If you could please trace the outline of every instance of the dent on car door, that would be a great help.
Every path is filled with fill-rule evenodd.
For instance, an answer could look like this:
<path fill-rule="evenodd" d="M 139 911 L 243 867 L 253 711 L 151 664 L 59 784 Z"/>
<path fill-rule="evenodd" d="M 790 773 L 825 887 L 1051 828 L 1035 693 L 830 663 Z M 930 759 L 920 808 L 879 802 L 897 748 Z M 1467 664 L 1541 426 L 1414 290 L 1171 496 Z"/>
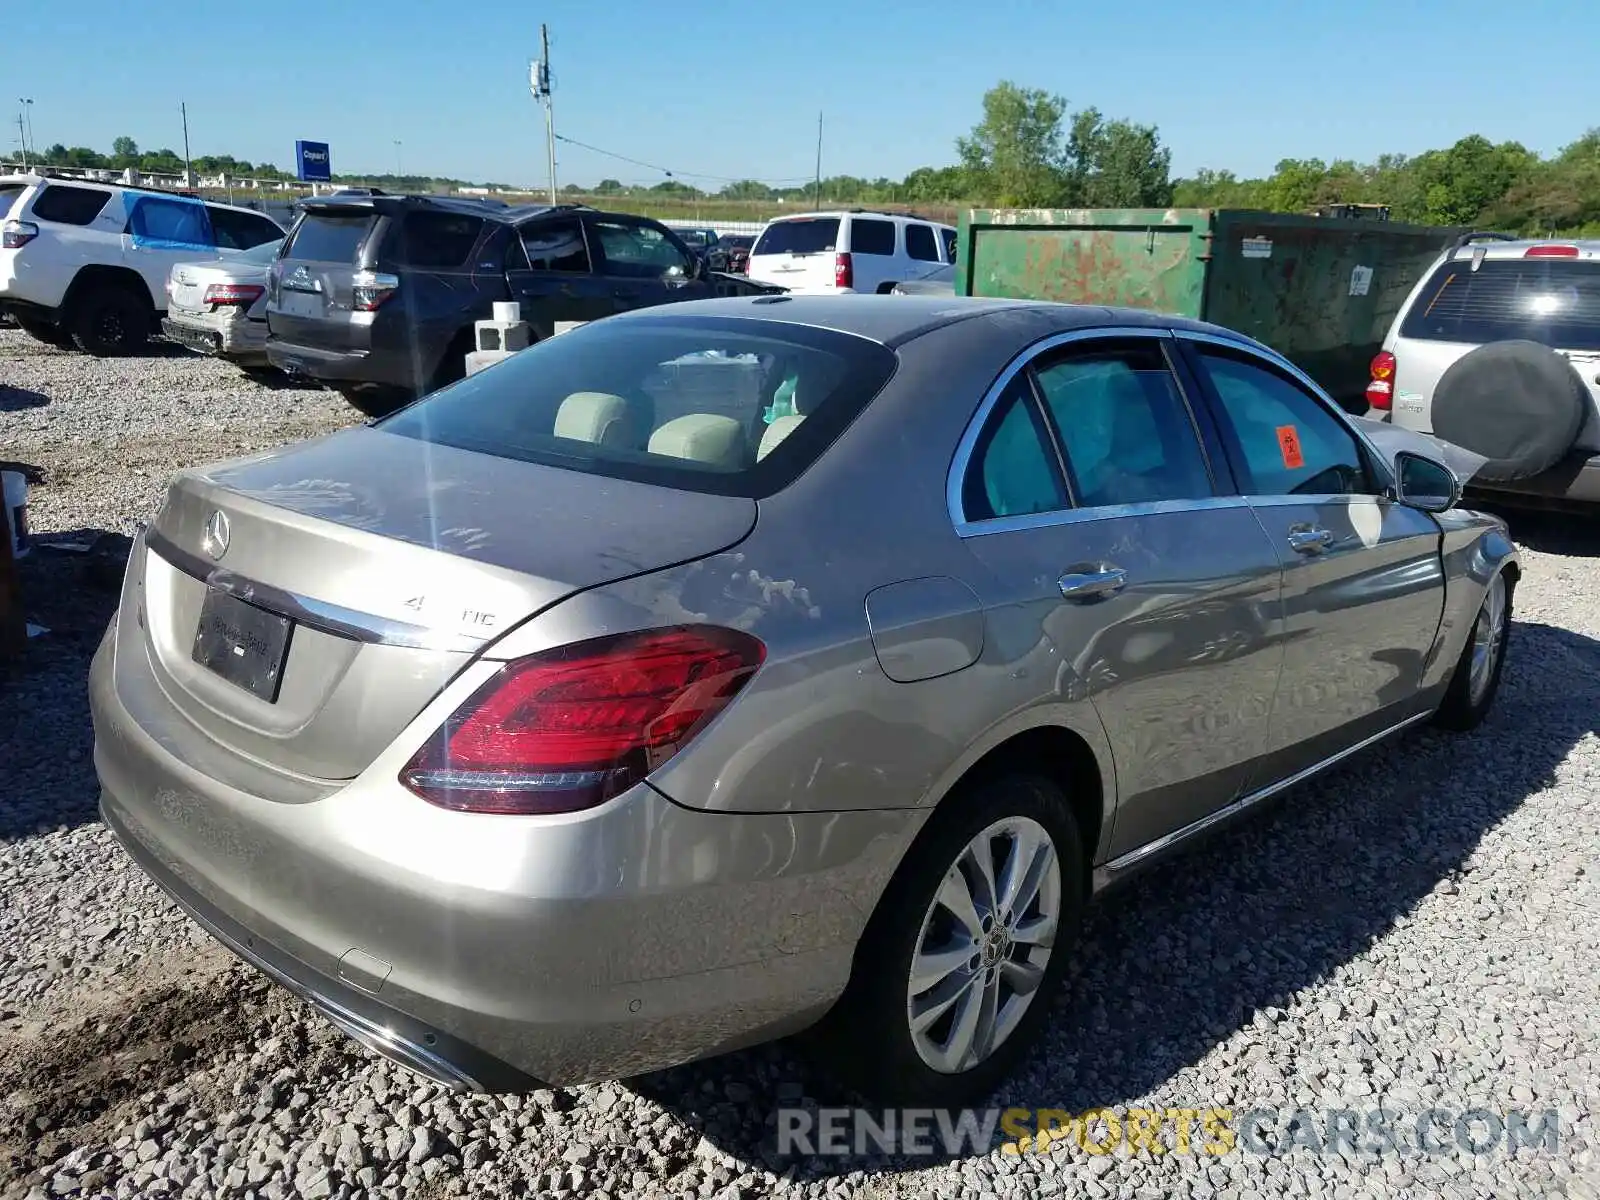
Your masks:
<path fill-rule="evenodd" d="M 1165 336 L 1133 335 L 1071 341 L 1044 354 L 1010 380 L 973 447 L 962 500 L 967 546 L 990 569 L 984 616 L 994 638 L 1017 648 L 1019 668 L 1034 674 L 1038 702 L 1089 700 L 1110 741 L 1117 784 L 1117 808 L 1108 849 L 1116 858 L 1203 817 L 1236 797 L 1262 748 L 1282 656 L 1276 637 L 1281 567 L 1248 505 L 1219 487 L 1193 413 L 1168 361 Z"/>
<path fill-rule="evenodd" d="M 1389 498 L 1387 471 L 1327 399 L 1285 367 L 1243 348 L 1187 337 L 1182 342 L 1208 394 L 1234 470 L 1283 566 L 1284 644 L 1283 674 L 1271 720 L 1268 750 L 1251 785 L 1260 787 L 1307 768 L 1414 715 L 1424 706 L 1418 688 L 1443 612 L 1444 585 L 1439 525 L 1430 515 Z"/>

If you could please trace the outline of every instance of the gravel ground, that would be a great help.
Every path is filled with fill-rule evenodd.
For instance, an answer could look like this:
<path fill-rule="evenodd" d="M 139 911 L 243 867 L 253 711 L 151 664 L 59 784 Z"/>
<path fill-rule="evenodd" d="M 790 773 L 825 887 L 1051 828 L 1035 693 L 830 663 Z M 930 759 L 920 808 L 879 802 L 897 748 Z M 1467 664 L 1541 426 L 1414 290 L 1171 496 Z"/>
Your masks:
<path fill-rule="evenodd" d="M 1444 1153 L 1317 1153 L 1303 1136 L 1280 1152 L 1195 1152 L 1091 1154 L 1067 1139 L 1043 1153 L 1007 1154 L 998 1143 L 952 1159 L 778 1157 L 773 1136 L 779 1106 L 844 1103 L 781 1046 L 621 1083 L 512 1097 L 458 1098 L 377 1060 L 208 942 L 134 869 L 96 817 L 83 673 L 110 610 L 117 563 L 38 551 L 23 564 L 31 616 L 49 627 L 0 707 L 0 1195 L 340 1197 L 357 1195 L 695 1197 L 1199 1196 L 1600 1196 L 1600 1155 L 1592 1116 L 1600 1086 L 1600 741 L 1600 529 L 1551 518 L 1515 526 L 1527 554 L 1508 671 L 1495 714 L 1474 737 L 1416 733 L 1290 795 L 1273 811 L 1095 906 L 1044 1047 L 995 1104 L 1057 1109 L 1126 1108 L 1369 1110 L 1382 1101 L 1406 1129 L 1427 1109 L 1559 1112 L 1557 1144 L 1471 1155 L 1450 1144 Z M 153 511 L 171 469 L 334 429 L 357 418 L 333 395 L 263 387 L 216 363 L 182 355 L 102 362 L 49 350 L 0 329 L 0 455 L 45 467 L 48 480 L 31 494 L 39 534 L 125 533 Z"/>

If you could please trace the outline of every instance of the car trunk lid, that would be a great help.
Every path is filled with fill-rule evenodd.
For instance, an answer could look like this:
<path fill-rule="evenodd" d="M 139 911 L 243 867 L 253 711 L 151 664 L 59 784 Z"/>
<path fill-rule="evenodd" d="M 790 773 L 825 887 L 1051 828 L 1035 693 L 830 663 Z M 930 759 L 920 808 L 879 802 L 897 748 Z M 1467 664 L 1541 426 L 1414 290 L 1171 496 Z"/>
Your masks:
<path fill-rule="evenodd" d="M 204 299 L 208 288 L 214 285 L 244 285 L 265 286 L 268 280 L 268 266 L 222 261 L 214 263 L 185 263 L 174 268 L 169 279 L 169 308 L 192 312 L 205 312 L 208 307 Z"/>
<path fill-rule="evenodd" d="M 341 779 L 356 776 L 464 666 L 514 625 L 580 590 L 717 552 L 745 538 L 755 522 L 756 505 L 748 499 L 692 493 L 489 456 L 360 428 L 298 446 L 179 475 L 145 537 L 146 551 L 134 566 L 142 573 L 142 613 L 124 613 L 125 630 L 138 626 L 150 662 L 171 702 L 217 742 L 260 762 L 310 778 Z"/>

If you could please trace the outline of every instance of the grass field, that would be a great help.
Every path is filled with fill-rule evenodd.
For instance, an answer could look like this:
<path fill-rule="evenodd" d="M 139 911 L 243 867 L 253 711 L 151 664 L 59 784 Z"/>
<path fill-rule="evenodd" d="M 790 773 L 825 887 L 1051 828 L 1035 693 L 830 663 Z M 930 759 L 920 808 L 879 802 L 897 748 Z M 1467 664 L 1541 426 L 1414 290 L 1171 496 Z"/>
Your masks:
<path fill-rule="evenodd" d="M 687 200 L 649 195 L 608 195 L 564 194 L 560 198 L 563 203 L 580 203 L 604 210 L 627 213 L 673 222 L 703 222 L 713 227 L 720 221 L 761 222 L 783 214 L 822 209 L 865 208 L 894 212 L 914 212 L 925 218 L 954 225 L 959 207 L 946 204 L 916 206 L 823 200 L 819 206 L 799 201 L 787 203 L 773 201 Z M 256 200 L 289 201 L 297 198 L 296 193 L 273 192 L 251 193 L 236 189 L 231 193 L 232 201 Z M 544 202 L 544 193 L 524 194 L 503 194 L 497 197 L 512 204 Z M 228 200 L 231 194 L 202 188 L 208 198 Z"/>

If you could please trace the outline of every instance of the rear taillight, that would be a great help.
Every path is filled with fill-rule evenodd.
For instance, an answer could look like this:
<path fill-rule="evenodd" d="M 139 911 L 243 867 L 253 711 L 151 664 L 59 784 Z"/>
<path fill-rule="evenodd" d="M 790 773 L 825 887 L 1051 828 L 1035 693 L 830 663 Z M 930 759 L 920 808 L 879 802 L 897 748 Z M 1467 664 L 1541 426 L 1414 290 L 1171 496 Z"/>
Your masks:
<path fill-rule="evenodd" d="M 38 236 L 39 230 L 37 225 L 31 222 L 12 220 L 7 220 L 0 227 L 0 248 L 9 249 L 19 249 Z"/>
<path fill-rule="evenodd" d="M 357 311 L 367 312 L 374 311 L 395 294 L 400 284 L 398 277 L 391 274 L 363 270 L 355 273 L 352 280 L 353 288 L 352 307 Z"/>
<path fill-rule="evenodd" d="M 403 785 L 432 804 L 459 811 L 506 814 L 567 813 L 597 805 L 633 786 L 672 757 L 734 698 L 765 659 L 764 644 L 748 634 L 718 627 L 686 626 L 591 640 L 510 663 L 478 690 L 416 754 L 400 775 Z"/>
<path fill-rule="evenodd" d="M 1394 379 L 1397 364 L 1395 356 L 1387 351 L 1380 351 L 1372 360 L 1369 368 L 1370 380 L 1365 393 L 1368 404 L 1372 409 L 1388 410 L 1392 408 Z"/>
<path fill-rule="evenodd" d="M 261 285 L 233 284 L 214 284 L 207 287 L 201 303 L 215 307 L 238 305 L 247 307 L 254 304 L 263 294 L 266 289 Z"/>
<path fill-rule="evenodd" d="M 1528 248 L 1525 252 L 1524 258 L 1574 258 L 1579 257 L 1579 246 L 1567 244 L 1540 244 Z"/>
<path fill-rule="evenodd" d="M 848 253 L 836 253 L 834 267 L 835 273 L 835 286 L 842 289 L 854 287 L 852 256 Z"/>

